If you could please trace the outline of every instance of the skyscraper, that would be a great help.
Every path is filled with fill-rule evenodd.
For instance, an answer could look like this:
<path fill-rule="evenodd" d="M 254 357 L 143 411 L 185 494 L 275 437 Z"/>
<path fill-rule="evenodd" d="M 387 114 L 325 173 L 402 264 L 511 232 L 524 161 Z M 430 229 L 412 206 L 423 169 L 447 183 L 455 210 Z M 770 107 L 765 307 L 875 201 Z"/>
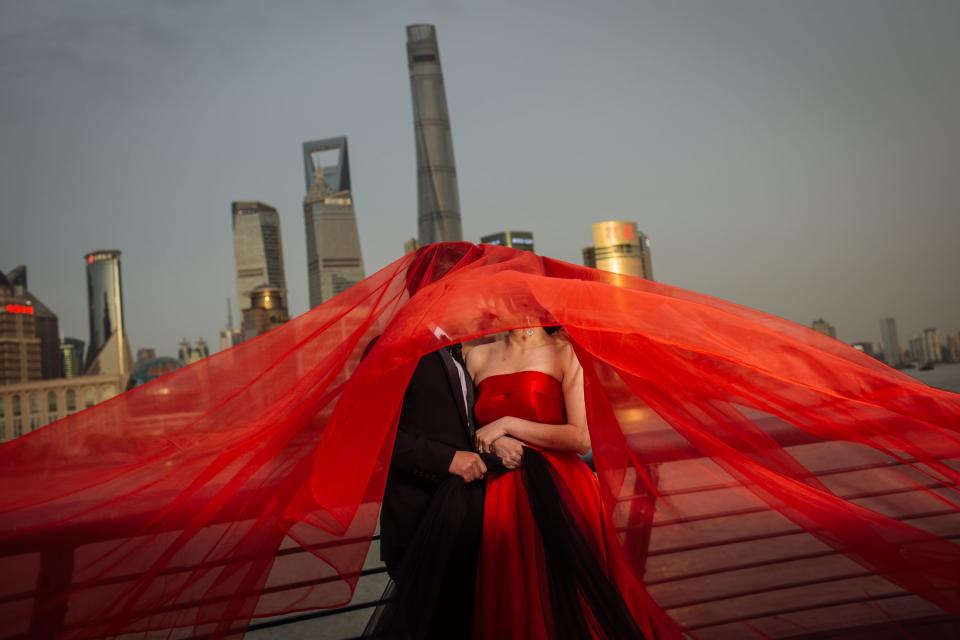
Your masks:
<path fill-rule="evenodd" d="M 132 368 L 133 361 L 125 329 L 123 309 L 120 250 L 97 250 L 86 255 L 90 337 L 84 375 L 109 374 L 123 376 L 128 375 Z"/>
<path fill-rule="evenodd" d="M 258 201 L 235 201 L 231 205 L 238 301 L 241 311 L 249 307 L 251 291 L 258 286 L 268 284 L 286 290 L 280 222 L 276 208 Z"/>
<path fill-rule="evenodd" d="M 307 245 L 309 301 L 312 308 L 345 290 L 365 277 L 353 200 L 350 178 L 347 137 L 339 137 L 303 143 L 303 151 L 307 192 L 303 203 Z M 243 333 L 246 339 L 246 325 Z"/>
<path fill-rule="evenodd" d="M 943 362 L 942 348 L 939 340 L 938 333 L 936 328 L 925 328 L 921 336 L 922 340 L 924 359 L 925 362 Z"/>
<path fill-rule="evenodd" d="M 513 248 L 534 252 L 534 237 L 532 232 L 524 231 L 505 230 L 497 233 L 484 236 L 480 238 L 481 243 L 512 247 Z"/>
<path fill-rule="evenodd" d="M 884 361 L 889 365 L 895 367 L 903 365 L 903 356 L 898 337 L 896 322 L 894 318 L 889 317 L 881 319 L 880 323 L 881 329 L 881 337 L 884 357 Z"/>
<path fill-rule="evenodd" d="M 437 40 L 434 25 L 416 24 L 407 27 L 407 53 L 412 95 L 416 150 L 418 187 L 418 240 L 421 246 L 434 242 L 462 240 L 460 208 L 455 164 L 449 117 Z"/>
<path fill-rule="evenodd" d="M 33 308 L 33 312 L 36 335 L 40 340 L 40 351 L 41 375 L 43 379 L 59 378 L 62 374 L 62 368 L 59 348 L 60 336 L 57 316 L 30 291 L 27 282 L 27 266 L 19 265 L 7 274 L 7 279 L 15 295 L 24 297 Z"/>
<path fill-rule="evenodd" d="M 22 295 L 17 295 L 5 276 L 0 271 L 0 385 L 6 385 L 37 380 L 41 379 L 41 340 L 36 334 L 36 320 L 33 305 Z"/>
<path fill-rule="evenodd" d="M 639 231 L 635 222 L 616 220 L 597 222 L 592 225 L 593 246 L 583 248 L 583 261 L 586 266 L 622 274 L 638 276 L 653 280 L 653 273 L 649 238 Z"/>

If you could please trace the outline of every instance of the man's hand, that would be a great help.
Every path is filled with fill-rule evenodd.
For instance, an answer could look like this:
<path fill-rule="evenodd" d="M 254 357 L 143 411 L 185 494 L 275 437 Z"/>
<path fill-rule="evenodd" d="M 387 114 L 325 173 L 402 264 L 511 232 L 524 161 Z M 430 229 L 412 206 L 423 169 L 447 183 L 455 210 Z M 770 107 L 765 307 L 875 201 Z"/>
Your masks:
<path fill-rule="evenodd" d="M 520 464 L 523 454 L 524 445 L 519 441 L 509 436 L 503 436 L 494 441 L 492 448 L 493 451 L 501 460 L 507 469 L 516 469 Z"/>
<path fill-rule="evenodd" d="M 456 451 L 450 465 L 449 470 L 449 474 L 460 476 L 464 481 L 468 483 L 482 478 L 487 471 L 486 465 L 478 454 L 470 451 Z"/>

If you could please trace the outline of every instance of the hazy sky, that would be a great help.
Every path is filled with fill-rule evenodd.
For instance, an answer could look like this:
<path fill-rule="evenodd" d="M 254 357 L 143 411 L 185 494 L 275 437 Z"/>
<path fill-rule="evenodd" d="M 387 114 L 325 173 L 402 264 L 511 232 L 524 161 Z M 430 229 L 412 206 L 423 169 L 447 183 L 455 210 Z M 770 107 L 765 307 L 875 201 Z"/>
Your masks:
<path fill-rule="evenodd" d="M 180 338 L 205 337 L 214 347 L 225 320 L 225 297 L 236 298 L 229 207 L 233 199 L 260 199 L 280 210 L 292 314 L 307 310 L 301 142 L 346 134 L 364 259 L 369 274 L 400 256 L 404 239 L 416 234 L 416 186 L 411 104 L 405 54 L 405 24 L 428 21 L 437 25 L 453 131 L 466 239 L 509 227 L 533 230 L 539 253 L 579 263 L 593 220 L 631 218 L 651 237 L 656 279 L 736 301 L 807 324 L 820 315 L 837 325 L 841 340 L 879 340 L 878 318 L 895 315 L 903 341 L 927 325 L 957 333 L 960 324 L 960 1 L 916 1 L 506 2 L 370 2 L 0 1 L 0 269 L 27 263 L 31 289 L 58 314 L 64 334 L 88 339 L 83 253 L 99 248 L 122 249 L 125 304 L 131 343 L 172 355 Z"/>

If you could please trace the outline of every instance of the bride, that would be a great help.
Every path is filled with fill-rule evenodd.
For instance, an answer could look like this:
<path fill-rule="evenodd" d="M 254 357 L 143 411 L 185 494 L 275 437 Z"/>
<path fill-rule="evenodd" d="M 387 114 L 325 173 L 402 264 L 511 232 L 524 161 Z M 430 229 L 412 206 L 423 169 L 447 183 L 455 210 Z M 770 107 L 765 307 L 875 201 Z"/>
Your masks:
<path fill-rule="evenodd" d="M 475 615 L 475 638 L 637 638 L 643 636 L 609 575 L 597 479 L 579 456 L 589 452 L 590 443 L 583 389 L 583 372 L 572 345 L 556 328 L 529 327 L 508 331 L 502 339 L 465 350 L 468 370 L 478 388 L 474 411 L 480 427 L 474 436 L 479 453 L 495 452 L 508 466 L 523 466 L 518 473 L 492 475 L 487 478 L 475 610 L 499 615 Z"/>

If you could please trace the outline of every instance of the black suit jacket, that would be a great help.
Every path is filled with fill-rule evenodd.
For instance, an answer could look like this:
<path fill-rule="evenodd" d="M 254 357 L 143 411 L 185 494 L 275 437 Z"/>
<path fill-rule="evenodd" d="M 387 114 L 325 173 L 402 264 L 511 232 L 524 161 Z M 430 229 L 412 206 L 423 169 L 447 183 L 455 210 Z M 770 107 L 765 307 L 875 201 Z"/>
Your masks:
<path fill-rule="evenodd" d="M 449 467 L 456 451 L 475 451 L 473 439 L 474 425 L 472 410 L 473 384 L 469 376 L 465 375 L 470 406 L 465 407 L 459 376 L 450 352 L 445 348 L 426 355 L 419 362 L 406 390 L 381 510 L 381 558 L 392 571 L 398 565 L 420 521 L 440 483 L 450 478 Z M 484 481 L 480 480 L 468 484 L 467 522 L 465 536 L 478 538 L 482 519 Z M 504 470 L 497 456 L 483 456 L 489 471 Z"/>

